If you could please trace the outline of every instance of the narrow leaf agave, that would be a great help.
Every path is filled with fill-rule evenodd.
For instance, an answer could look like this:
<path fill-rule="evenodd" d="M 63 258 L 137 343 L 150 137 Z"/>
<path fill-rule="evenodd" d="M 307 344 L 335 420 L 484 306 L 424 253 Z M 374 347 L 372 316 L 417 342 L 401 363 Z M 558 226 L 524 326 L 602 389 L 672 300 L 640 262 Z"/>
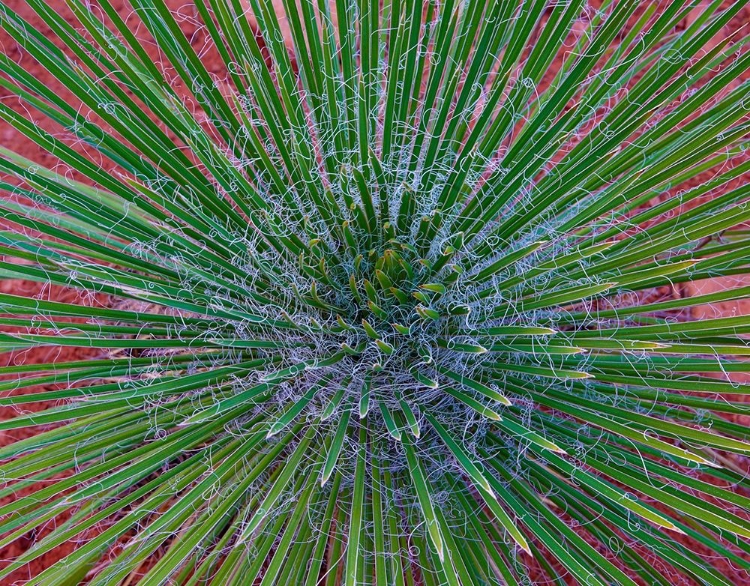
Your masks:
<path fill-rule="evenodd" d="M 7 440 L 0 449 L 0 545 L 31 543 L 0 568 L 0 583 L 26 578 L 25 584 L 449 585 L 542 583 L 613 584 L 739 584 L 750 568 L 749 433 L 740 416 L 747 413 L 750 316 L 738 314 L 691 321 L 691 308 L 750 297 L 746 286 L 683 297 L 668 294 L 683 283 L 750 273 L 748 156 L 750 90 L 744 2 L 616 2 L 440 0 L 201 0 L 178 8 L 161 0 L 131 0 L 124 10 L 108 0 L 68 0 L 62 12 L 42 0 L 0 2 L 3 42 L 0 118 L 49 154 L 40 165 L 2 146 L 0 276 L 40 283 L 39 295 L 0 294 L 1 405 L 11 414 L 0 421 Z M 46 69 L 68 94 L 62 95 L 16 61 L 16 51 Z M 39 571 L 38 561 L 70 542 L 61 559 Z M 48 296 L 50 285 L 76 292 L 77 302 Z M 23 358 L 42 346 L 51 349 L 45 362 Z M 79 348 L 77 359 L 55 359 L 65 347 Z M 206 67 L 209 52 L 221 68 Z"/>

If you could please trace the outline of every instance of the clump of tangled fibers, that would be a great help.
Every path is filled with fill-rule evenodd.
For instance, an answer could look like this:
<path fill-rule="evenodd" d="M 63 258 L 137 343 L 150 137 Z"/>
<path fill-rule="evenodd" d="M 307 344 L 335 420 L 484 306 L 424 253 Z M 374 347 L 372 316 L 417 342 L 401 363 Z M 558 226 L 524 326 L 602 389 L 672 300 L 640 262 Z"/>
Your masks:
<path fill-rule="evenodd" d="M 6 283 L 29 283 L 26 296 L 4 286 L 0 295 L 0 431 L 0 548 L 0 583 L 38 585 L 438 586 L 541 584 L 622 585 L 741 584 L 750 576 L 749 410 L 750 316 L 718 310 L 750 297 L 744 276 L 750 274 L 750 84 L 746 2 L 398 0 L 127 0 L 16 0 L 1 1 L 0 113 L 6 133 L 44 153 L 34 160 L 19 155 L 12 139 L 0 148 L 0 274 Z"/>

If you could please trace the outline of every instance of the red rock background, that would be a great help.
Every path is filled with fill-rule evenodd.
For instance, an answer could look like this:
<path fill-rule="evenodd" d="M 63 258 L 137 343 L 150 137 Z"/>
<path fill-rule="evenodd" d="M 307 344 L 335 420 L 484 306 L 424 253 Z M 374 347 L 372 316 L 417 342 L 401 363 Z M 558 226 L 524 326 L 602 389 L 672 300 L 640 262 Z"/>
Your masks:
<path fill-rule="evenodd" d="M 197 12 L 193 4 L 185 0 L 168 0 L 168 4 L 179 16 L 181 24 L 196 49 L 206 48 L 202 57 L 210 72 L 220 78 L 224 76 L 224 67 L 216 52 L 211 49 L 207 36 L 196 23 Z M 17 280 L 1 280 L 0 292 L 72 302 L 105 304 L 109 301 L 104 297 L 82 299 L 77 291 Z M 0 32 L 0 49 L 62 96 L 68 95 L 64 87 L 5 34 Z M 91 351 L 67 348 L 44 348 L 7 355 L 0 353 L 0 366 L 8 363 L 64 361 L 91 354 Z M 57 163 L 56 159 L 0 121 L 0 142 L 6 147 L 45 166 L 54 167 Z M 660 297 L 686 296 L 750 284 L 750 276 L 713 280 L 662 289 L 654 294 Z M 750 314 L 750 299 L 693 308 L 691 316 L 696 319 L 729 315 Z M 31 566 L 13 574 L 6 584 L 21 584 L 74 549 L 76 544 L 68 544 L 35 561 Z M 48 526 L 41 533 L 28 535 L 0 551 L 0 568 L 8 560 L 20 554 L 45 532 L 51 530 L 53 526 Z M 37 17 L 22 0 L 4 0 L 7 5 L 54 41 L 48 26 Z M 721 561 L 714 561 L 715 565 L 735 584 L 748 584 L 750 579 L 746 574 Z M 0 445 L 6 445 L 36 432 L 28 429 L 9 432 L 0 432 Z M 738 24 L 750 24 L 750 8 L 746 7 L 726 29 L 727 34 L 738 29 Z M 158 53 L 141 25 L 140 32 L 145 45 L 156 61 L 160 58 Z M 129 5 L 121 0 L 113 0 L 112 4 L 125 17 L 132 12 Z M 63 14 L 67 14 L 65 0 L 48 0 L 48 5 Z M 34 118 L 46 131 L 59 132 L 56 126 L 40 116 Z M 18 103 L 4 91 L 0 89 L 0 99 L 14 108 Z M 0 419 L 6 419 L 15 415 L 12 409 L 0 408 Z M 530 564 L 530 576 L 535 584 L 538 569 Z M 737 464 L 750 471 L 747 460 Z M 37 404 L 33 407 L 40 410 L 49 405 Z M 131 16 L 127 22 L 135 24 L 137 19 Z M 700 177 L 693 183 L 699 183 L 708 177 Z M 69 22 L 75 26 L 75 19 L 69 18 Z M 282 0 L 273 1 L 283 7 Z M 681 583 L 676 576 L 674 584 Z M 101 161 L 104 167 L 108 166 L 106 161 Z"/>

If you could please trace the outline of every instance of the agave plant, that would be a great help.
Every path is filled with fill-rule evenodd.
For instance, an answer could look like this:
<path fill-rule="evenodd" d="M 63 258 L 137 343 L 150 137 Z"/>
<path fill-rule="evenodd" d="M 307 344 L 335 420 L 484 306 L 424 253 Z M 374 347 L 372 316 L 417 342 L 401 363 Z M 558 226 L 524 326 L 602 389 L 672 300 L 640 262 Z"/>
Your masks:
<path fill-rule="evenodd" d="M 21 16 L 20 1 L 1 3 L 0 26 L 27 58 L 34 58 L 70 95 L 62 95 L 7 54 L 0 57 L 1 119 L 49 153 L 44 166 L 2 146 L 0 276 L 45 284 L 37 297 L 0 293 L 1 405 L 12 412 L 0 425 L 9 438 L 1 449 L 0 547 L 24 539 L 31 544 L 0 570 L 3 584 L 24 575 L 28 584 L 449 585 L 543 583 L 614 584 L 737 584 L 750 568 L 749 431 L 745 425 L 750 315 L 690 320 L 692 308 L 750 297 L 750 287 L 729 286 L 690 296 L 673 295 L 681 284 L 750 273 L 748 157 L 750 87 L 746 30 L 738 26 L 745 2 L 606 2 L 596 10 L 584 1 L 410 0 L 196 0 L 191 19 L 160 0 L 132 0 L 124 11 L 108 0 L 67 0 L 68 13 L 37 0 L 22 5 L 50 28 L 41 32 Z M 45 295 L 49 285 L 76 292 L 72 303 Z M 61 560 L 39 571 L 37 561 L 69 544 Z M 204 63 L 210 50 L 223 66 L 217 74 Z M 80 348 L 69 360 L 53 358 L 64 347 Z M 45 361 L 23 359 L 47 346 Z"/>

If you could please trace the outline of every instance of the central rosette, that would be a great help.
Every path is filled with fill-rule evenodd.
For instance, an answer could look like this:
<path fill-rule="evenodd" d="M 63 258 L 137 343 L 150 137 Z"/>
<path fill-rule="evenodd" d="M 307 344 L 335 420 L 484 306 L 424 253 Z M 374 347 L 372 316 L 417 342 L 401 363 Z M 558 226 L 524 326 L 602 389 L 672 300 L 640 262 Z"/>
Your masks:
<path fill-rule="evenodd" d="M 468 313 L 468 308 L 455 306 L 447 308 L 444 297 L 455 279 L 442 282 L 429 282 L 429 278 L 445 267 L 444 261 L 438 266 L 422 258 L 415 247 L 392 238 L 378 251 L 372 248 L 367 255 L 358 255 L 353 261 L 353 270 L 347 279 L 351 297 L 347 319 L 337 318 L 340 327 L 352 333 L 356 344 L 345 343 L 341 346 L 350 354 L 372 357 L 379 356 L 371 365 L 373 372 L 392 371 L 396 363 L 403 370 L 415 372 L 414 368 L 418 363 L 431 362 L 438 335 L 446 326 L 449 317 Z"/>

